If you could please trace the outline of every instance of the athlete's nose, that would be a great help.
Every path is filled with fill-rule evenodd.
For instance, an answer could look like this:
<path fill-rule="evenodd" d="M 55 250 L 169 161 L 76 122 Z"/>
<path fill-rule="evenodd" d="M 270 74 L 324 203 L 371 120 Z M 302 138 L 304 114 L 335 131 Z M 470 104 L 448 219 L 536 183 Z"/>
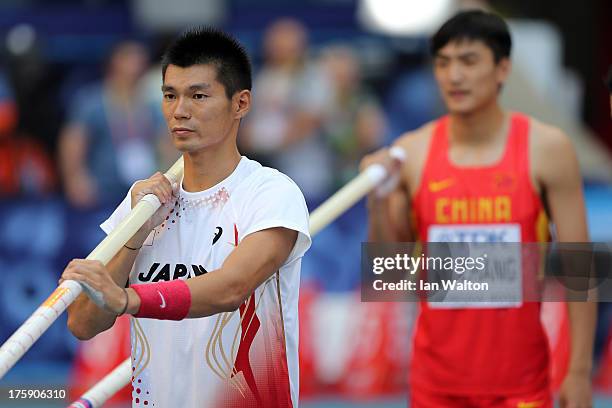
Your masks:
<path fill-rule="evenodd" d="M 450 63 L 448 69 L 449 80 L 454 84 L 460 83 L 463 78 L 463 71 L 459 65 L 459 64 L 454 63 Z"/>
<path fill-rule="evenodd" d="M 188 98 L 185 98 L 179 97 L 176 102 L 175 108 L 173 114 L 174 118 L 177 119 L 191 119 L 191 115 L 188 104 L 189 106 Z"/>

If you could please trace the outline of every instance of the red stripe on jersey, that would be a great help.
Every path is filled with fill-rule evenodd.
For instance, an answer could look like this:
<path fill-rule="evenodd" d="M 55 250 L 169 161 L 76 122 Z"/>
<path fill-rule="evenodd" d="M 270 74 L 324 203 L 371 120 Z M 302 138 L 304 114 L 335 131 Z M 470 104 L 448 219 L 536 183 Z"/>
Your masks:
<path fill-rule="evenodd" d="M 232 377 L 242 372 L 249 388 L 259 404 L 263 403 L 256 384 L 249 358 L 249 353 L 256 334 L 260 327 L 260 322 L 255 312 L 255 305 L 256 301 L 255 294 L 252 294 L 246 302 L 240 305 L 240 310 L 242 334 L 240 338 L 240 342 L 235 361 Z"/>

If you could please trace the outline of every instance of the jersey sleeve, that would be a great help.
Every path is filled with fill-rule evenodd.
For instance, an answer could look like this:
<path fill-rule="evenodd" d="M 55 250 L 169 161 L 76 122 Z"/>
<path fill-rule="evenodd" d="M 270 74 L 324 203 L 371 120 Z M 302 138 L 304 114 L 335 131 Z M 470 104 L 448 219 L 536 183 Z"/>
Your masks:
<path fill-rule="evenodd" d="M 241 220 L 242 238 L 261 230 L 278 227 L 290 229 L 298 232 L 297 240 L 286 262 L 289 263 L 303 256 L 311 244 L 311 238 L 309 232 L 309 221 L 308 210 L 302 193 L 296 184 L 287 176 L 275 170 L 265 168 L 259 171 L 264 174 L 250 192 L 249 196 L 245 198 L 241 213 Z"/>
<path fill-rule="evenodd" d="M 119 205 L 109 217 L 99 226 L 107 235 L 115 229 L 129 214 L 131 210 L 131 188 L 125 197 Z"/>

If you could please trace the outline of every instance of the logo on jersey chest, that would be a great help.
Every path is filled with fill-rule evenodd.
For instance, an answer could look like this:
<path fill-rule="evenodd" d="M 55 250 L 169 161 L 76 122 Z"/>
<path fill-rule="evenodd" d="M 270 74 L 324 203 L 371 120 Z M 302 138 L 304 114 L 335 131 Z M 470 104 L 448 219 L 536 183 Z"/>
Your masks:
<path fill-rule="evenodd" d="M 509 195 L 498 195 L 494 196 L 474 197 L 439 197 L 435 199 L 435 223 L 440 224 L 471 223 L 475 223 L 486 222 L 490 223 L 509 222 L 512 220 L 512 201 Z"/>
<path fill-rule="evenodd" d="M 138 279 L 142 282 L 148 282 L 169 281 L 185 277 L 190 278 L 202 275 L 208 272 L 202 265 L 198 265 L 192 264 L 193 265 L 177 264 L 161 264 L 156 262 L 152 264 L 147 273 L 142 272 L 138 275 Z"/>
<path fill-rule="evenodd" d="M 218 241 L 221 236 L 223 232 L 223 228 L 217 225 L 212 242 L 212 246 L 213 245 Z"/>
<path fill-rule="evenodd" d="M 436 193 L 447 189 L 451 187 L 455 184 L 455 182 L 454 178 L 445 178 L 447 179 L 443 179 L 429 182 L 429 189 L 432 193 Z"/>
<path fill-rule="evenodd" d="M 507 172 L 497 172 L 493 174 L 493 180 L 492 187 L 498 191 L 503 191 L 508 192 L 517 190 L 517 176 L 511 173 Z"/>

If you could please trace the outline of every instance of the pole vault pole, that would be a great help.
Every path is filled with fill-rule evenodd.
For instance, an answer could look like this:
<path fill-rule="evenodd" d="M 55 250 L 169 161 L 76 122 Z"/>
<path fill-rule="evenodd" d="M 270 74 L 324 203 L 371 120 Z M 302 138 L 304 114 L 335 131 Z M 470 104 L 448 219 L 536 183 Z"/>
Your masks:
<path fill-rule="evenodd" d="M 47 299 L 20 327 L 0 348 L 0 380 L 51 325 L 79 295 L 83 289 L 80 283 L 75 281 L 64 281 Z M 106 265 L 119 251 L 128 240 L 136 233 L 162 204 L 154 194 L 148 194 L 140 200 L 127 217 L 87 256 L 87 260 L 97 260 Z M 165 175 L 172 183 L 180 181 L 183 173 L 183 158 L 181 157 L 168 171 Z"/>

